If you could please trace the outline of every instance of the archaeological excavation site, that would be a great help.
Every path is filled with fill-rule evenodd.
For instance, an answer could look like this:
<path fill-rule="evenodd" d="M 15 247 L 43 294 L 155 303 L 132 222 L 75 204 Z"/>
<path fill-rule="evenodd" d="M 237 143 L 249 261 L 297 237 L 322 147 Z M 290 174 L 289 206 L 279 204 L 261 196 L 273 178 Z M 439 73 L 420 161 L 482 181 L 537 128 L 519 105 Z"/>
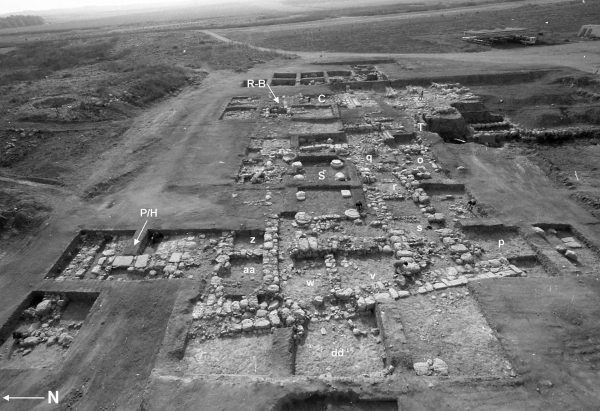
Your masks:
<path fill-rule="evenodd" d="M 147 22 L 98 17 L 100 23 L 47 22 L 39 25 L 0 29 L 0 86 L 3 104 L 0 137 L 0 389 L 2 410 L 254 410 L 258 411 L 583 410 L 600 410 L 600 55 L 592 17 L 600 19 L 600 7 L 565 1 L 535 1 L 413 6 L 383 3 L 381 15 L 360 1 L 347 10 L 336 0 L 325 16 L 279 1 L 273 11 L 194 11 L 184 23 L 180 16 L 146 11 Z M 506 21 L 526 28 L 484 30 Z M 392 22 L 418 33 L 409 39 Z M 42 51 L 55 44 L 60 60 Z M 395 37 L 383 40 L 383 25 Z M 562 15 L 564 26 L 551 26 Z"/>

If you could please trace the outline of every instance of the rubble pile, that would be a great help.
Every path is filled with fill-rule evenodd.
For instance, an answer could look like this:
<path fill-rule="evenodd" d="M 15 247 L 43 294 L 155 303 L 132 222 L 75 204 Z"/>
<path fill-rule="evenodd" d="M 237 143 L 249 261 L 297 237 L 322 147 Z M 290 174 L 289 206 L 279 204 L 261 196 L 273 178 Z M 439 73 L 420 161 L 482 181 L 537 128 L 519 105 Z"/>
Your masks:
<path fill-rule="evenodd" d="M 75 336 L 83 323 L 79 321 L 65 321 L 60 318 L 69 301 L 66 295 L 46 293 L 40 303 L 28 308 L 21 315 L 21 323 L 12 333 L 17 354 L 25 356 L 31 353 L 38 346 L 43 344 L 47 347 L 55 346 L 64 349 L 68 348 L 74 340 Z"/>
<path fill-rule="evenodd" d="M 278 164 L 270 160 L 268 160 L 263 163 L 262 159 L 243 160 L 242 166 L 238 174 L 237 179 L 238 183 L 243 183 L 248 182 L 252 184 L 275 183 L 279 183 L 282 181 L 286 171 L 286 167 Z M 281 151 L 282 158 L 286 151 Z"/>
<path fill-rule="evenodd" d="M 306 310 L 308 307 L 302 302 L 296 302 L 290 299 L 283 299 L 278 295 L 273 295 L 268 299 L 259 303 L 257 295 L 242 296 L 241 300 L 225 296 L 221 277 L 213 276 L 205 297 L 194 306 L 193 317 L 195 324 L 190 334 L 191 337 L 203 340 L 219 337 L 230 337 L 244 333 L 270 333 L 271 329 L 284 326 L 289 327 L 295 327 L 296 333 L 302 333 L 304 329 L 303 325 L 307 322 L 310 317 Z"/>
<path fill-rule="evenodd" d="M 449 375 L 448 366 L 444 361 L 439 358 L 432 359 L 434 360 L 429 359 L 424 362 L 418 362 L 414 363 L 413 367 L 415 372 L 418 376 L 423 376 L 436 375 L 445 376 Z"/>
<path fill-rule="evenodd" d="M 152 253 L 135 255 L 123 255 L 131 241 L 129 237 L 119 237 L 109 240 L 92 237 L 84 239 L 79 250 L 56 280 L 62 280 L 73 277 L 78 278 L 89 278 L 103 280 L 115 280 L 117 275 L 126 274 L 135 275 L 141 278 L 183 278 L 189 270 L 200 267 L 204 263 L 208 262 L 212 263 L 214 272 L 220 275 L 229 274 L 231 269 L 231 261 L 247 259 L 264 259 L 268 251 L 269 244 L 273 245 L 273 240 L 264 242 L 262 248 L 256 247 L 238 250 L 234 250 L 234 231 L 222 232 L 220 236 L 202 233 L 185 236 L 174 236 L 162 239 Z M 271 232 L 267 238 L 272 238 Z"/>

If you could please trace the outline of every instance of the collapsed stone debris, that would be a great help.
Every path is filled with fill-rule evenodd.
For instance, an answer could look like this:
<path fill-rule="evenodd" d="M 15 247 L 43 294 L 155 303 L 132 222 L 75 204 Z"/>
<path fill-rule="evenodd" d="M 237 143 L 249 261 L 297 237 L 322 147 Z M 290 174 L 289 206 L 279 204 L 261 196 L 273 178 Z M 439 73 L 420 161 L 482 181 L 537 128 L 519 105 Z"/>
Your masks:
<path fill-rule="evenodd" d="M 55 294 L 47 293 L 40 302 L 24 310 L 21 315 L 19 324 L 12 333 L 13 340 L 15 349 L 13 355 L 27 356 L 35 350 L 38 346 L 51 347 L 57 347 L 62 350 L 67 349 L 73 342 L 78 332 L 82 325 L 82 321 L 64 321 L 61 316 L 69 302 L 68 296 L 61 294 Z"/>
<path fill-rule="evenodd" d="M 374 92 L 348 90 L 328 96 L 329 102 L 320 106 L 308 101 L 306 96 L 282 96 L 282 106 L 238 99 L 230 109 L 253 107 L 262 114 L 257 120 L 259 125 L 235 178 L 239 184 L 250 184 L 259 195 L 241 201 L 234 192 L 232 199 L 264 210 L 264 228 L 249 234 L 253 241 L 241 241 L 241 230 L 204 230 L 163 233 L 155 242 L 152 236 L 137 253 L 128 253 L 129 236 L 86 233 L 56 276 L 57 280 L 77 279 L 119 281 L 158 279 L 202 279 L 207 282 L 194 301 L 188 335 L 193 344 L 278 335 L 278 330 L 288 330 L 295 345 L 313 338 L 329 341 L 337 336 L 351 336 L 354 341 L 369 341 L 382 361 L 381 375 L 390 375 L 402 365 L 420 375 L 448 376 L 452 370 L 444 360 L 436 358 L 417 363 L 403 357 L 392 346 L 404 336 L 402 326 L 381 319 L 381 313 L 402 302 L 441 298 L 455 301 L 470 294 L 464 289 L 469 282 L 497 278 L 527 276 L 528 268 L 520 268 L 514 254 L 498 252 L 469 236 L 461 223 L 484 217 L 474 205 L 478 203 L 461 183 L 448 179 L 449 173 L 438 161 L 431 145 L 442 141 L 432 131 L 447 141 L 494 143 L 533 134 L 519 129 L 508 120 L 482 111 L 481 101 L 466 88 L 456 84 L 434 84 L 428 88 L 388 89 L 384 97 Z M 582 244 L 573 237 L 565 237 L 555 250 L 570 261 L 577 262 Z M 295 132 L 266 135 L 265 128 L 293 124 Z M 362 79 L 383 77 L 373 67 L 353 71 Z M 351 121 L 340 121 L 339 106 L 358 111 Z M 394 116 L 381 110 L 378 98 L 403 115 Z M 17 345 L 26 350 L 34 340 L 22 333 Z M 53 333 L 44 340 L 55 336 L 58 344 L 69 346 L 69 338 Z M 399 326 L 393 338 L 384 326 Z M 336 358 L 346 350 L 335 347 Z M 335 130 L 320 127 L 324 124 L 332 124 Z M 460 164 L 457 173 L 468 171 Z M 404 348 L 406 340 L 395 344 Z M 311 82 L 319 77 L 305 77 Z"/>

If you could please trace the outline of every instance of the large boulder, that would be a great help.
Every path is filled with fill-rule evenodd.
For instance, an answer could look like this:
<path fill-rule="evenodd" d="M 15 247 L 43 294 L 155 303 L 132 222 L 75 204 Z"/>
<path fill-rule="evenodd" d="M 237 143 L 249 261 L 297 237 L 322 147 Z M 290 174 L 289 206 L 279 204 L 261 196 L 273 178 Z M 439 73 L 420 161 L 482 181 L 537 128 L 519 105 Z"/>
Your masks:
<path fill-rule="evenodd" d="M 345 288 L 347 289 L 339 290 L 335 291 L 335 297 L 342 301 L 346 301 L 353 297 L 354 295 L 354 290 L 351 288 Z"/>
<path fill-rule="evenodd" d="M 52 301 L 48 299 L 45 299 L 42 301 L 36 306 L 35 311 L 36 315 L 41 316 L 43 316 L 49 314 L 52 309 L 53 305 Z"/>
<path fill-rule="evenodd" d="M 242 326 L 242 330 L 245 332 L 249 332 L 253 330 L 254 326 L 254 324 L 252 320 L 250 319 L 244 319 L 241 324 Z"/>
<path fill-rule="evenodd" d="M 432 371 L 430 367 L 428 362 L 418 362 L 413 364 L 413 367 L 415 371 L 418 376 L 431 375 Z"/>
<path fill-rule="evenodd" d="M 572 261 L 576 261 L 578 260 L 578 256 L 577 255 L 574 251 L 570 250 L 567 250 L 564 255 L 565 255 L 565 257 Z"/>
<path fill-rule="evenodd" d="M 69 345 L 73 342 L 74 338 L 71 334 L 64 332 L 58 337 L 58 342 L 61 346 L 66 347 L 71 346 Z"/>
<path fill-rule="evenodd" d="M 20 345 L 24 347 L 33 347 L 40 343 L 40 339 L 38 337 L 32 336 L 30 337 L 28 337 L 23 340 Z"/>
<path fill-rule="evenodd" d="M 265 330 L 270 328 L 271 324 L 269 320 L 265 318 L 260 318 L 259 320 L 258 318 L 254 324 L 254 327 L 259 330 Z"/>
<path fill-rule="evenodd" d="M 468 252 L 468 248 L 464 245 L 459 243 L 460 244 L 455 244 L 450 246 L 450 251 L 453 253 L 462 254 Z"/>
<path fill-rule="evenodd" d="M 279 316 L 276 310 L 274 310 L 270 312 L 268 318 L 271 324 L 275 327 L 280 327 L 281 325 L 281 321 Z"/>
<path fill-rule="evenodd" d="M 413 275 L 418 274 L 421 270 L 421 269 L 420 265 L 414 262 L 408 262 L 410 263 L 400 265 L 402 272 L 405 275 Z"/>
<path fill-rule="evenodd" d="M 444 361 L 439 358 L 434 358 L 432 367 L 434 372 L 441 375 L 448 375 L 448 366 Z"/>

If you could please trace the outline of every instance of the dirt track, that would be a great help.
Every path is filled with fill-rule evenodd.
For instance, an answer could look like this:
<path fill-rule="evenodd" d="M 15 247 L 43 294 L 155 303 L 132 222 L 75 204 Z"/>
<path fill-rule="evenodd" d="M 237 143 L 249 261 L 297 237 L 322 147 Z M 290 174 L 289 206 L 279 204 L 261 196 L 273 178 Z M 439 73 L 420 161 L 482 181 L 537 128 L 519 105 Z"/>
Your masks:
<path fill-rule="evenodd" d="M 308 52 L 274 49 L 249 45 L 259 50 L 293 54 L 301 57 L 307 61 L 318 62 L 331 62 L 355 59 L 358 55 L 363 58 L 376 59 L 386 58 L 395 59 L 407 59 L 436 60 L 440 59 L 463 62 L 502 64 L 516 64 L 520 66 L 529 65 L 539 67 L 568 67 L 591 73 L 597 73 L 600 66 L 600 53 L 597 42 L 582 42 L 563 45 L 531 47 L 503 50 L 498 50 L 476 53 L 439 53 L 435 54 L 423 53 L 408 54 L 386 53 L 356 53 Z M 239 43 L 213 31 L 205 30 L 203 32 L 212 36 L 219 40 L 230 43 Z"/>
<path fill-rule="evenodd" d="M 523 6 L 523 2 L 501 2 L 497 4 L 493 3 L 489 4 L 459 7 L 453 7 L 446 9 L 425 11 L 423 12 L 412 12 L 396 13 L 385 15 L 346 17 L 342 17 L 306 22 L 259 26 L 253 26 L 253 28 L 260 28 L 264 31 L 276 31 L 282 28 L 291 29 L 302 29 L 319 28 L 324 26 L 328 26 L 365 23 L 388 21 L 399 21 L 416 18 L 423 17 L 446 16 L 468 12 L 495 11 L 515 8 Z M 525 3 L 531 5 L 542 5 L 565 2 L 565 0 L 530 0 Z"/>
<path fill-rule="evenodd" d="M 231 178 L 237 171 L 254 125 L 250 123 L 234 125 L 217 120 L 228 98 L 239 93 L 261 95 L 263 90 L 247 91 L 239 86 L 244 79 L 265 77 L 280 69 L 294 71 L 312 67 L 311 62 L 356 59 L 355 53 L 329 53 L 321 59 L 320 53 L 293 53 L 302 57 L 298 62 L 281 61 L 240 74 L 222 71 L 213 73 L 197 88 L 188 89 L 178 96 L 158 104 L 136 119 L 119 144 L 101 155 L 104 165 L 89 175 L 77 193 L 65 193 L 58 198 L 50 192 L 45 194 L 56 210 L 46 226 L 21 249 L 5 258 L 0 279 L 0 323 L 4 322 L 27 293 L 33 289 L 56 289 L 58 284 L 42 278 L 79 229 L 137 229 L 144 222 L 139 216 L 139 208 L 159 208 L 159 218 L 152 221 L 152 228 L 238 227 L 241 222 L 249 226 L 261 226 L 265 210 L 230 201 L 236 190 Z M 101 305 L 94 311 L 63 366 L 55 370 L 12 370 L 0 376 L 0 386 L 12 395 L 28 395 L 41 390 L 60 389 L 65 397 L 65 409 L 139 409 L 141 402 L 146 409 L 189 408 L 202 404 L 202 409 L 254 409 L 259 410 L 275 405 L 278 396 L 300 389 L 328 390 L 332 388 L 321 382 L 291 384 L 284 389 L 275 381 L 256 381 L 244 386 L 234 379 L 222 378 L 217 382 L 206 382 L 199 379 L 173 379 L 151 374 L 176 297 L 188 284 L 165 281 L 160 283 L 105 283 L 81 281 L 59 285 L 69 289 L 101 292 Z M 597 223 L 549 182 L 536 168 L 518 159 L 508 161 L 481 147 L 475 149 L 470 146 L 454 146 L 438 156 L 449 167 L 465 163 L 473 173 L 466 179 L 482 202 L 490 203 L 506 218 L 516 223 L 560 220 L 589 226 L 594 231 Z M 399 380 L 396 392 L 409 392 L 403 400 L 407 409 L 419 409 L 423 406 L 441 407 L 449 397 L 453 406 L 494 409 L 524 407 L 549 410 L 556 402 L 535 393 L 535 384 L 515 387 L 485 383 L 476 389 L 467 384 L 433 389 L 411 378 Z M 384 57 L 428 60 L 433 58 L 460 61 L 509 63 L 519 59 L 519 66 L 564 66 L 593 72 L 595 64 L 600 64 L 600 52 L 592 47 L 595 43 L 579 43 L 570 45 L 473 54 L 467 53 L 428 55 L 367 54 L 359 57 L 373 58 Z M 480 289 L 496 323 L 510 322 L 493 308 L 504 301 L 487 281 Z M 515 342 L 511 349 L 536 378 L 544 375 L 521 353 L 530 354 Z M 561 403 L 577 400 L 567 384 L 557 395 L 565 395 Z M 508 331 L 528 333 L 528 325 L 519 324 Z M 575 292 L 579 292 L 574 279 L 569 279 L 567 286 Z M 31 409 L 28 405 L 16 404 L 9 409 Z M 593 392 L 594 386 L 586 383 L 582 391 Z M 518 302 L 526 301 L 531 296 L 524 291 Z M 374 391 L 389 389 L 383 385 L 370 388 Z M 543 370 L 554 378 L 558 370 Z M 582 308 L 593 312 L 593 308 L 581 303 Z M 82 193 L 91 194 L 86 198 L 79 198 Z M 41 192 L 45 187 L 31 186 Z M 209 33 L 224 41 L 228 39 Z M 542 333 L 544 326 L 536 323 Z"/>

